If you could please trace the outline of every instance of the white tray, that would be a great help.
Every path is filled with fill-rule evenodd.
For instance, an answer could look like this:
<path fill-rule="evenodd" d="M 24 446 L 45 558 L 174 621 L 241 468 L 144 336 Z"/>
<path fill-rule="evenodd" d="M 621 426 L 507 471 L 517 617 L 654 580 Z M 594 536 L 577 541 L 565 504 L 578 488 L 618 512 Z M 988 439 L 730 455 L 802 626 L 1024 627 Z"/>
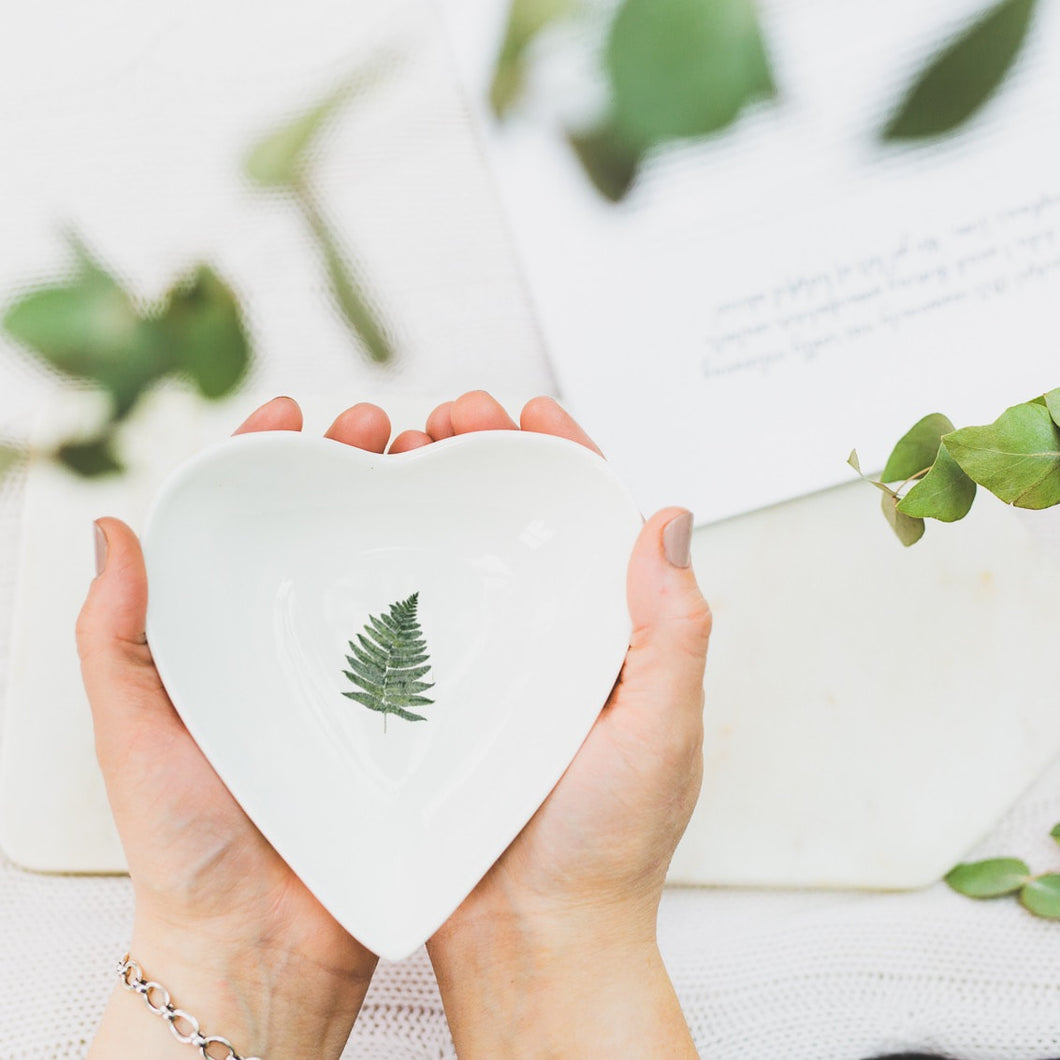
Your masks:
<path fill-rule="evenodd" d="M 1054 513 L 1017 514 L 984 494 L 963 524 L 930 527 L 921 544 L 904 551 L 883 523 L 874 491 L 858 482 L 695 532 L 695 568 L 716 615 L 707 678 L 706 772 L 701 802 L 671 868 L 671 883 L 900 888 L 924 885 L 948 870 L 1060 750 L 1060 715 L 1051 696 L 1055 601 L 1060 593 L 1060 567 L 1034 530 L 1055 525 Z M 9 691 L 0 754 L 0 844 L 10 858 L 26 868 L 54 872 L 120 872 L 125 867 L 94 757 L 88 707 L 80 683 L 72 627 L 92 570 L 92 518 L 116 513 L 137 526 L 157 484 L 184 455 L 227 433 L 253 402 L 244 396 L 237 408 L 202 410 L 180 397 L 156 403 L 150 432 L 140 431 L 135 472 L 112 484 L 82 484 L 49 466 L 34 467 L 27 481 Z M 399 428 L 420 423 L 435 401 L 379 396 Z M 337 409 L 334 400 L 304 401 L 309 429 L 321 431 Z"/>

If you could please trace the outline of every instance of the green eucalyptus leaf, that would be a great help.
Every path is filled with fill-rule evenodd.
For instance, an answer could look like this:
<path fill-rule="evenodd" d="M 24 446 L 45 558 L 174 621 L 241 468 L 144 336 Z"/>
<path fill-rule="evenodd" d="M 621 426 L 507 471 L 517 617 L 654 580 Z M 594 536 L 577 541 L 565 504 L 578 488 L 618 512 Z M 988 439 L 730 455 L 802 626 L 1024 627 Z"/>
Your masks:
<path fill-rule="evenodd" d="M 348 81 L 293 120 L 269 133 L 253 146 L 244 159 L 244 173 L 254 182 L 263 186 L 293 186 L 299 181 L 308 163 L 311 149 L 318 136 L 351 94 L 354 85 Z"/>
<path fill-rule="evenodd" d="M 972 116 L 996 91 L 1012 66 L 1023 45 L 1035 6 L 1035 0 L 1000 0 L 942 50 L 918 76 L 882 132 L 882 137 L 887 140 L 917 139 L 939 135 L 956 127 Z"/>
<path fill-rule="evenodd" d="M 1033 914 L 1043 918 L 1060 920 L 1060 873 L 1047 873 L 1039 876 L 1027 882 L 1020 891 L 1020 902 Z"/>
<path fill-rule="evenodd" d="M 847 462 L 866 483 L 878 489 L 883 495 L 881 502 L 885 517 L 905 544 L 913 544 L 923 533 L 923 525 L 917 531 L 916 520 L 904 518 L 902 513 L 896 510 L 899 500 L 898 492 L 883 482 L 869 478 L 862 471 L 856 448 L 848 456 Z M 911 539 L 905 542 L 906 537 Z"/>
<path fill-rule="evenodd" d="M 1050 836 L 1060 843 L 1060 823 L 1057 823 L 1050 832 Z"/>
<path fill-rule="evenodd" d="M 1041 397 L 1041 401 L 1047 408 L 1055 424 L 1060 425 L 1060 388 L 1049 391 Z"/>
<path fill-rule="evenodd" d="M 66 375 L 95 382 L 111 393 L 118 418 L 126 414 L 146 387 L 169 370 L 168 349 L 139 314 L 126 290 L 83 249 L 77 254 L 81 270 L 71 283 L 43 286 L 22 297 L 7 309 L 3 323 L 9 334 L 46 363 Z"/>
<path fill-rule="evenodd" d="M 68 469 L 83 477 L 94 477 L 121 472 L 124 467 L 114 452 L 112 446 L 112 439 L 108 434 L 100 437 L 86 441 L 69 442 L 62 445 L 55 451 L 55 458 Z"/>
<path fill-rule="evenodd" d="M 158 323 L 171 347 L 174 367 L 190 376 L 204 398 L 217 399 L 231 393 L 243 378 L 250 360 L 250 343 L 244 327 L 238 301 L 231 290 L 209 266 L 199 265 L 194 272 L 171 289 Z"/>
<path fill-rule="evenodd" d="M 945 876 L 945 882 L 954 890 L 963 895 L 974 898 L 992 898 L 1015 893 L 1026 883 L 1030 875 L 1030 868 L 1021 860 L 1013 858 L 994 858 L 976 862 L 959 864 Z"/>
<path fill-rule="evenodd" d="M 953 431 L 953 425 L 947 417 L 939 413 L 933 413 L 922 418 L 897 442 L 880 477 L 884 482 L 903 482 L 923 472 L 932 466 L 936 459 L 943 435 Z"/>
<path fill-rule="evenodd" d="M 968 513 L 976 495 L 976 485 L 951 457 L 944 442 L 939 448 L 935 461 L 927 475 L 913 486 L 898 504 L 898 511 L 910 516 L 922 518 L 929 517 L 945 522 L 952 522 L 961 519 Z"/>
<path fill-rule="evenodd" d="M 490 102 L 495 115 L 501 119 L 522 94 L 526 78 L 525 52 L 537 35 L 551 23 L 569 14 L 573 6 L 572 0 L 512 0 L 501 50 L 497 60 L 490 91 Z"/>
<path fill-rule="evenodd" d="M 881 508 L 886 519 L 903 545 L 907 547 L 915 543 L 923 536 L 925 529 L 924 519 L 912 517 L 899 510 L 895 495 L 884 486 L 874 482 L 884 490 L 884 494 L 881 498 Z"/>
<path fill-rule="evenodd" d="M 605 62 L 611 84 L 613 122 L 629 146 L 645 149 L 670 139 L 705 135 L 730 125 L 749 101 L 775 95 L 775 88 L 752 0 L 624 0 L 613 22 L 607 45 Z"/>
<path fill-rule="evenodd" d="M 137 339 L 139 318 L 126 292 L 115 282 L 100 275 L 82 275 L 71 284 L 43 286 L 26 294 L 7 309 L 4 318 L 4 327 L 11 336 L 61 372 L 77 377 L 97 380 L 109 374 Z"/>
<path fill-rule="evenodd" d="M 946 448 L 968 476 L 1006 502 L 1023 508 L 1040 509 L 1060 503 L 1060 430 L 1045 406 L 1032 402 L 1010 407 L 992 425 L 962 428 L 946 436 Z"/>
<path fill-rule="evenodd" d="M 580 134 L 568 133 L 568 140 L 587 175 L 600 194 L 613 203 L 623 199 L 634 182 L 640 162 L 640 153 L 627 145 L 612 125 L 604 125 L 598 129 Z"/>

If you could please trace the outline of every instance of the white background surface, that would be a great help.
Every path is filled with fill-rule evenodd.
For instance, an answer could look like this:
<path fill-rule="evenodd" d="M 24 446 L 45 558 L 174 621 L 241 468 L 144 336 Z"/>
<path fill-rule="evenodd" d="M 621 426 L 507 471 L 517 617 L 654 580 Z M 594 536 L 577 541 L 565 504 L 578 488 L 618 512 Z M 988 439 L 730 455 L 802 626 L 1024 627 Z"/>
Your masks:
<path fill-rule="evenodd" d="M 357 55 L 381 38 L 396 44 L 405 61 L 362 114 L 352 113 L 325 156 L 324 190 L 404 329 L 408 358 L 390 380 L 396 387 L 451 392 L 482 385 L 522 399 L 551 385 L 500 216 L 448 67 L 439 27 L 429 11 L 415 3 L 264 5 L 247 24 L 245 6 L 233 2 L 162 7 L 113 1 L 86 7 L 58 1 L 22 8 L 0 43 L 0 123 L 5 135 L 4 169 L 0 174 L 0 289 L 63 263 L 56 223 L 71 219 L 146 292 L 158 291 L 177 266 L 207 252 L 230 273 L 248 299 L 263 358 L 257 379 L 266 390 L 333 389 L 338 407 L 362 398 L 373 378 L 346 347 L 288 211 L 240 186 L 232 174 L 245 136 L 334 82 Z M 663 905 L 662 946 L 703 1056 L 849 1060 L 900 1048 L 933 1048 L 976 1060 L 1031 1060 L 1060 1054 L 1060 934 L 1056 925 L 1033 920 L 1010 902 L 981 905 L 962 900 L 940 886 L 916 895 L 889 896 L 715 891 L 669 892 Z M 83 1056 L 129 931 L 131 895 L 125 879 L 37 877 L 0 862 L 0 1056 L 7 1060 Z M 452 1056 L 440 1003 L 423 954 L 379 971 L 351 1043 L 350 1057 L 431 1058 Z M 1060 816 L 1060 774 L 1054 769 L 1023 800 L 976 853 L 1022 855 L 1041 868 L 1057 865 L 1057 851 L 1045 833 Z M 0 427 L 25 430 L 47 386 L 11 356 L 0 358 Z M 17 480 L 0 489 L 0 646 L 8 643 L 20 489 Z M 11 664 L 0 648 L 0 692 Z"/>

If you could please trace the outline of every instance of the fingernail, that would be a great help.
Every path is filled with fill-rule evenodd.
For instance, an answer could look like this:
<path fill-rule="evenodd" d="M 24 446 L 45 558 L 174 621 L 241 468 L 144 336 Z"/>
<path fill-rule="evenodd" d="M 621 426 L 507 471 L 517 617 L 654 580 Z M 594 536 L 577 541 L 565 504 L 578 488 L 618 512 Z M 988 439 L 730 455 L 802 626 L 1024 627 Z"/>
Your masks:
<path fill-rule="evenodd" d="M 105 534 L 99 524 L 94 522 L 93 524 L 95 533 L 95 555 L 96 575 L 99 576 L 105 568 L 107 555 L 107 542 Z"/>
<path fill-rule="evenodd" d="M 672 519 L 663 529 L 663 542 L 664 550 L 667 560 L 674 566 L 680 568 L 688 568 L 691 564 L 691 540 L 693 524 L 693 514 L 687 511 Z"/>

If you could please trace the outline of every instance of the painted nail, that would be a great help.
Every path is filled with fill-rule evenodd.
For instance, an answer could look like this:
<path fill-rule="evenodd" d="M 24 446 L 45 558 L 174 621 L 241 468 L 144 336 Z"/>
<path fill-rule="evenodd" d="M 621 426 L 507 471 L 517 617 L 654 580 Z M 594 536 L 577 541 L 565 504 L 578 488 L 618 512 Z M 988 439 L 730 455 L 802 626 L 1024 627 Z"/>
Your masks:
<path fill-rule="evenodd" d="M 98 523 L 93 523 L 95 534 L 95 557 L 96 573 L 98 577 L 105 568 L 107 556 L 107 542 L 106 537 L 102 529 Z"/>
<path fill-rule="evenodd" d="M 669 562 L 674 566 L 680 568 L 688 568 L 691 564 L 691 539 L 693 524 L 693 516 L 691 512 L 684 512 L 671 520 L 664 528 L 662 535 L 665 555 Z"/>

